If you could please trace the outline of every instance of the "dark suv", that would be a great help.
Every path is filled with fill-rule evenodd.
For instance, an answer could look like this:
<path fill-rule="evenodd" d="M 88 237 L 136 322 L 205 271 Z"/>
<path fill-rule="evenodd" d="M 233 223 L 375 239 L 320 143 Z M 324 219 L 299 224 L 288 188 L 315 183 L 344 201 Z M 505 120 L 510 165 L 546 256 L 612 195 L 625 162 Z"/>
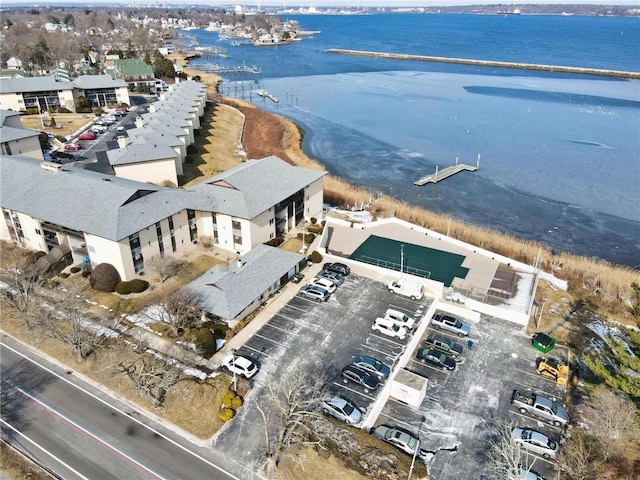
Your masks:
<path fill-rule="evenodd" d="M 346 276 L 350 274 L 350 269 L 347 265 L 340 263 L 326 263 L 323 265 L 323 269 L 325 270 L 334 272 L 344 276 Z"/>

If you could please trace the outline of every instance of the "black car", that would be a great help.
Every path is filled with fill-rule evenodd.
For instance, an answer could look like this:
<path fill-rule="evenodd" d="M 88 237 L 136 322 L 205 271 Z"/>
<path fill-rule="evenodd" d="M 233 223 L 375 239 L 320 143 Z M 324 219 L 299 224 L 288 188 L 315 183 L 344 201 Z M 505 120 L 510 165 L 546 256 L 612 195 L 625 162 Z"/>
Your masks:
<path fill-rule="evenodd" d="M 457 357 L 463 354 L 463 347 L 459 344 L 454 341 L 450 338 L 444 335 L 437 333 L 431 333 L 428 337 L 424 342 L 425 347 L 438 350 L 452 357 Z"/>
<path fill-rule="evenodd" d="M 437 350 L 433 349 L 426 348 L 422 348 L 417 351 L 416 358 L 424 363 L 428 363 L 434 366 L 439 367 L 446 370 L 454 370 L 456 367 L 456 361 L 450 357 L 443 353 Z"/>
<path fill-rule="evenodd" d="M 343 276 L 346 276 L 350 274 L 350 268 L 346 265 L 342 263 L 326 263 L 322 266 L 324 270 L 334 272 L 339 274 Z"/>
<path fill-rule="evenodd" d="M 291 282 L 296 283 L 296 284 L 301 282 L 303 280 L 304 276 L 302 273 L 296 273 L 290 278 Z"/>
<path fill-rule="evenodd" d="M 380 382 L 376 377 L 356 366 L 352 364 L 343 368 L 341 374 L 344 383 L 351 381 L 358 384 L 363 387 L 365 393 L 375 390 L 379 387 Z"/>

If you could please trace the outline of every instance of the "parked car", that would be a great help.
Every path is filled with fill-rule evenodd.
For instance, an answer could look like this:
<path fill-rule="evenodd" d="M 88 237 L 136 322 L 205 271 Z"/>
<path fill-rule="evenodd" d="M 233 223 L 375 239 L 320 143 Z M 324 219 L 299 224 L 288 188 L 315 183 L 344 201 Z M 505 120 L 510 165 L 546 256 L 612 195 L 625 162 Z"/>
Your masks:
<path fill-rule="evenodd" d="M 69 144 L 65 144 L 64 149 L 68 151 L 77 151 L 81 149 L 81 145 L 77 143 L 73 143 Z"/>
<path fill-rule="evenodd" d="M 422 348 L 417 351 L 416 358 L 421 361 L 446 370 L 454 370 L 456 367 L 456 361 L 450 357 L 443 353 L 437 350 L 433 349 L 426 348 Z"/>
<path fill-rule="evenodd" d="M 424 342 L 424 344 L 426 347 L 435 349 L 443 352 L 451 357 L 455 358 L 463 354 L 463 347 L 448 337 L 439 333 L 431 333 Z"/>
<path fill-rule="evenodd" d="M 381 425 L 376 428 L 373 433 L 376 437 L 388 443 L 401 450 L 409 455 L 413 456 L 420 445 L 419 439 L 414 435 L 406 430 L 385 425 Z"/>
<path fill-rule="evenodd" d="M 363 387 L 365 393 L 376 390 L 379 386 L 380 382 L 375 376 L 352 364 L 342 368 L 341 374 L 344 383 L 353 382 Z"/>
<path fill-rule="evenodd" d="M 385 318 L 381 318 L 379 317 L 374 320 L 372 327 L 373 330 L 376 330 L 385 335 L 403 340 L 407 337 L 407 330 L 403 327 L 401 327 L 392 320 Z"/>
<path fill-rule="evenodd" d="M 95 124 L 91 127 L 91 131 L 97 133 L 103 133 L 107 131 L 107 127 L 103 125 Z"/>
<path fill-rule="evenodd" d="M 559 449 L 559 444 L 545 435 L 535 430 L 516 427 L 512 432 L 512 435 L 516 443 L 523 448 L 533 453 L 539 454 L 546 459 L 556 459 Z"/>
<path fill-rule="evenodd" d="M 83 133 L 77 138 L 80 140 L 92 140 L 96 139 L 96 133 L 89 131 Z"/>
<path fill-rule="evenodd" d="M 326 398 L 321 401 L 321 405 L 324 413 L 332 416 L 348 424 L 356 424 L 362 419 L 362 413 L 358 407 L 351 401 L 346 398 L 339 395 L 337 395 L 331 398 Z"/>
<path fill-rule="evenodd" d="M 101 120 L 103 124 L 110 125 L 116 122 L 117 121 L 116 118 L 112 117 L 105 117 Z"/>
<path fill-rule="evenodd" d="M 415 327 L 416 323 L 414 319 L 401 312 L 397 310 L 391 309 L 387 309 L 385 313 L 385 318 L 390 319 L 400 326 L 406 328 L 407 330 L 411 330 Z"/>
<path fill-rule="evenodd" d="M 334 272 L 339 274 L 343 276 L 346 276 L 350 274 L 350 268 L 346 265 L 342 263 L 325 263 L 323 266 L 323 270 Z"/>
<path fill-rule="evenodd" d="M 299 283 L 303 280 L 304 276 L 302 273 L 296 273 L 291 277 L 290 281 L 297 284 L 298 283 Z M 116 139 L 117 141 L 117 138 Z"/>
<path fill-rule="evenodd" d="M 455 317 L 448 315 L 441 314 L 437 314 L 432 318 L 431 323 L 435 329 L 440 329 L 445 330 L 456 334 L 459 336 L 468 336 L 470 332 L 470 326 L 461 322 L 460 320 Z"/>
<path fill-rule="evenodd" d="M 250 358 L 240 355 L 229 354 L 222 359 L 222 365 L 226 367 L 230 371 L 238 375 L 241 375 L 249 379 L 255 375 L 258 371 L 258 365 Z"/>
<path fill-rule="evenodd" d="M 113 115 L 116 117 L 123 117 L 127 115 L 127 112 L 125 111 L 116 110 Z"/>
<path fill-rule="evenodd" d="M 545 480 L 540 474 L 535 471 L 528 469 L 520 468 L 516 470 L 509 470 L 507 475 L 506 480 Z"/>
<path fill-rule="evenodd" d="M 299 294 L 309 299 L 314 300 L 318 302 L 326 302 L 329 298 L 331 294 L 326 290 L 310 285 L 305 285 L 299 290 Z"/>
<path fill-rule="evenodd" d="M 338 285 L 342 285 L 344 281 L 344 280 L 343 276 L 337 273 L 331 271 L 323 270 L 316 275 L 316 277 L 321 278 L 326 278 L 332 281 Z"/>
<path fill-rule="evenodd" d="M 327 290 L 330 293 L 334 293 L 338 286 L 332 281 L 326 278 L 322 278 L 314 277 L 309 281 L 308 285 L 309 285 Z"/>
<path fill-rule="evenodd" d="M 388 365 L 372 357 L 368 356 L 352 356 L 352 364 L 365 371 L 376 376 L 381 380 L 386 378 L 389 376 L 391 369 Z"/>
<path fill-rule="evenodd" d="M 72 159 L 74 158 L 73 154 L 68 153 L 61 151 L 56 151 L 51 154 L 51 156 L 53 160 Z"/>

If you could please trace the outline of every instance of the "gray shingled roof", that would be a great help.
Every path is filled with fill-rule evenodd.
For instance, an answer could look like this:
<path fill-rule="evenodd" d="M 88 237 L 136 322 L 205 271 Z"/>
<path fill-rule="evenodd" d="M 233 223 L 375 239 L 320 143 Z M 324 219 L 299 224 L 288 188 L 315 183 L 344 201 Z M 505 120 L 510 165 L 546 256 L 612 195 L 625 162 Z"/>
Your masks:
<path fill-rule="evenodd" d="M 7 118 L 17 116 L 21 115 L 17 112 L 11 111 L 10 110 L 0 109 L 0 126 L 3 126 Z"/>
<path fill-rule="evenodd" d="M 142 135 L 157 133 L 171 135 L 178 137 L 185 137 L 187 134 L 182 128 L 168 124 L 157 123 L 152 125 L 148 123 L 141 128 L 136 128 L 128 130 L 127 134 L 131 137 Z"/>
<path fill-rule="evenodd" d="M 109 75 L 88 75 L 81 76 L 70 81 L 58 80 L 53 76 L 30 77 L 3 79 L 1 85 L 2 93 L 34 92 L 56 90 L 70 90 L 74 88 L 87 89 L 127 87 L 127 83 L 123 80 L 115 80 Z"/>
<path fill-rule="evenodd" d="M 0 142 L 8 142 L 31 137 L 35 137 L 39 136 L 39 132 L 34 130 L 2 126 L 0 129 Z"/>
<path fill-rule="evenodd" d="M 88 75 L 75 78 L 72 82 L 76 88 L 88 90 L 103 88 L 110 88 L 127 87 L 127 82 L 120 79 L 114 79 L 109 75 L 105 74 L 103 75 Z"/>
<path fill-rule="evenodd" d="M 324 176 L 325 171 L 297 167 L 292 166 L 275 156 L 271 156 L 260 160 L 250 160 L 195 185 L 191 189 L 207 194 L 215 204 L 217 212 L 246 219 L 252 219 L 269 208 L 284 200 L 301 189 Z"/>
<path fill-rule="evenodd" d="M 161 122 L 181 127 L 188 127 L 192 125 L 184 118 L 177 117 L 169 114 L 165 112 L 150 112 L 141 115 L 144 121 L 152 123 L 155 122 Z"/>
<path fill-rule="evenodd" d="M 179 155 L 165 142 L 158 142 L 149 141 L 142 143 L 128 143 L 125 148 L 120 148 L 107 151 L 107 156 L 111 165 L 113 166 L 146 162 L 170 159 L 174 159 Z"/>
<path fill-rule="evenodd" d="M 246 308 L 256 300 L 284 275 L 304 259 L 303 255 L 264 245 L 258 245 L 241 258 L 242 263 L 241 267 L 235 262 L 227 266 L 218 264 L 185 287 L 202 295 L 205 310 L 224 319 L 231 320 L 235 318 Z"/>
<path fill-rule="evenodd" d="M 41 169 L 41 162 L 23 156 L 0 156 L 0 206 L 44 220 L 114 241 L 118 241 L 188 207 L 193 195 L 179 189 L 171 189 L 125 179 L 83 169 L 65 166 L 58 173 Z M 150 192 L 150 194 L 126 203 L 137 192 Z"/>

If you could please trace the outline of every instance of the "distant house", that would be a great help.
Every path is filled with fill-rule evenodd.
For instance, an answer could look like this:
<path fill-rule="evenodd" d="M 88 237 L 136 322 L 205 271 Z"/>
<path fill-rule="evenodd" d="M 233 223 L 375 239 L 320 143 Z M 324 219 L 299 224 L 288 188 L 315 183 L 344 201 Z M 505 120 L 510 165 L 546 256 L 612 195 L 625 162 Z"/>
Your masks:
<path fill-rule="evenodd" d="M 2 155 L 20 155 L 32 158 L 38 160 L 43 160 L 44 158 L 39 139 L 40 132 L 33 130 L 23 128 L 19 113 L 5 110 L 0 110 L 0 151 Z"/>
<path fill-rule="evenodd" d="M 202 300 L 205 310 L 210 316 L 218 318 L 231 325 L 243 319 L 258 308 L 286 283 L 296 273 L 307 263 L 303 255 L 264 245 L 259 245 L 229 265 L 217 265 L 186 286 Z"/>

